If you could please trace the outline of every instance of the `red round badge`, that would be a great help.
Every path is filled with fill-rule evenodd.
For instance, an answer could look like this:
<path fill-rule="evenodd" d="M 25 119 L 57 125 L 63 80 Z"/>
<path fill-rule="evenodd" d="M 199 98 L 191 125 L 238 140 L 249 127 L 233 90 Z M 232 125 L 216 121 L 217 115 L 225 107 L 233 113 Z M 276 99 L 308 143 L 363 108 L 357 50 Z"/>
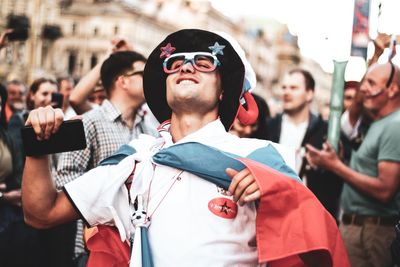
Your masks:
<path fill-rule="evenodd" d="M 212 199 L 208 204 L 208 207 L 211 212 L 216 215 L 223 218 L 228 219 L 232 219 L 236 217 L 238 208 L 236 203 L 231 200 L 232 199 L 224 198 L 214 198 L 216 199 Z"/>

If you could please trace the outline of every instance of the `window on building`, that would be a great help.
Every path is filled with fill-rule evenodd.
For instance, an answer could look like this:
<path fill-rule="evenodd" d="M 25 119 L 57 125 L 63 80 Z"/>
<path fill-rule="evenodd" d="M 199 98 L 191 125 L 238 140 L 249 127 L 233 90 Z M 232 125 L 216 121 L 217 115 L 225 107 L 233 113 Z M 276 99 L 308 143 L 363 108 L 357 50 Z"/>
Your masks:
<path fill-rule="evenodd" d="M 69 52 L 68 61 L 68 72 L 71 76 L 74 72 L 76 67 L 77 60 L 77 56 L 75 51 L 71 51 Z"/>
<path fill-rule="evenodd" d="M 72 24 L 72 30 L 71 28 L 72 34 L 72 35 L 76 35 L 77 29 L 77 24 L 75 23 Z"/>
<path fill-rule="evenodd" d="M 97 27 L 95 27 L 93 31 L 93 35 L 96 36 L 98 35 L 98 31 L 99 31 Z"/>
<path fill-rule="evenodd" d="M 119 33 L 119 27 L 118 26 L 114 26 L 114 35 L 118 35 Z"/>
<path fill-rule="evenodd" d="M 96 66 L 98 62 L 98 58 L 96 54 L 92 54 L 91 59 L 90 57 L 90 61 L 91 69 L 95 67 Z"/>

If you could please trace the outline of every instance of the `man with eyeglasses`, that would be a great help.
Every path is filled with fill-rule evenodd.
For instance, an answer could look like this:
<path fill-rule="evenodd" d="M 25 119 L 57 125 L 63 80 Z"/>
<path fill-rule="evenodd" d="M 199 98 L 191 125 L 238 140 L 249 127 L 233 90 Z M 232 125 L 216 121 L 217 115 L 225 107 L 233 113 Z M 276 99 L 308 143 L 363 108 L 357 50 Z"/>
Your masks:
<path fill-rule="evenodd" d="M 236 266 L 303 266 L 348 266 L 347 258 L 334 220 L 309 190 L 304 187 L 292 169 L 294 158 L 292 151 L 266 140 L 240 138 L 227 132 L 237 116 L 243 122 L 253 120 L 254 105 L 248 92 L 255 84 L 255 74 L 245 57 L 244 52 L 236 41 L 224 35 L 196 29 L 189 29 L 172 33 L 155 48 L 149 57 L 144 72 L 144 90 L 148 105 L 159 121 L 163 121 L 159 128 L 161 139 L 143 135 L 122 148 L 98 167 L 65 186 L 63 192 L 56 193 L 49 183 L 50 177 L 43 167 L 47 164 L 46 157 L 28 157 L 25 171 L 23 193 L 27 221 L 38 228 L 82 217 L 90 225 L 99 225 L 98 231 L 89 237 L 88 243 L 91 253 L 88 266 Z M 57 130 L 62 117 L 59 111 L 48 108 L 31 112 L 29 120 L 40 137 Z M 44 114 L 57 118 L 54 126 L 39 130 Z M 241 97 L 246 103 L 246 109 L 240 103 Z"/>
<path fill-rule="evenodd" d="M 341 198 L 341 204 L 343 211 L 340 228 L 353 267 L 370 266 L 376 267 L 387 266 L 393 266 L 390 254 L 390 244 L 395 236 L 393 227 L 399 219 L 400 195 L 399 189 L 400 179 L 400 76 L 399 67 L 390 62 L 385 64 L 375 64 L 369 67 L 360 85 L 360 89 L 363 94 L 363 105 L 374 116 L 375 120 L 371 125 L 360 147 L 352 153 L 350 167 L 346 166 L 338 157 L 333 149 L 329 144 L 325 144 L 325 148 L 320 151 L 308 145 L 308 158 L 312 164 L 331 170 L 341 177 L 345 183 Z"/>
<path fill-rule="evenodd" d="M 57 188 L 61 188 L 67 183 L 75 179 L 98 165 L 100 161 L 110 156 L 121 146 L 136 138 L 141 134 L 158 135 L 154 125 L 149 119 L 148 114 L 141 108 L 145 102 L 143 90 L 143 71 L 146 60 L 141 54 L 133 51 L 120 51 L 112 54 L 102 63 L 100 74 L 101 81 L 107 93 L 108 97 L 99 108 L 94 109 L 83 114 L 82 118 L 85 131 L 87 147 L 83 150 L 62 153 L 59 158 L 57 165 L 57 169 L 53 175 Z M 85 251 L 83 243 L 83 223 L 79 221 L 77 229 L 75 252 L 78 261 L 85 257 Z"/>

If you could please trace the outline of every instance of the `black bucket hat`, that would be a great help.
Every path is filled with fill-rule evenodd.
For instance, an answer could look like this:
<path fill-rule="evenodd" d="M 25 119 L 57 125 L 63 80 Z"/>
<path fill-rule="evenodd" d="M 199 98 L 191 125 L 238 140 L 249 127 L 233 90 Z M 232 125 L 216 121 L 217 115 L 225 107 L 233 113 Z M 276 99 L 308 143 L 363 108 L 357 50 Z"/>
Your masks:
<path fill-rule="evenodd" d="M 148 58 L 144 71 L 144 92 L 147 103 L 154 115 L 161 123 L 171 118 L 172 109 L 168 106 L 166 98 L 166 81 L 167 75 L 163 69 L 163 63 L 165 58 L 176 53 L 191 52 L 208 52 L 216 55 L 221 64 L 217 68 L 220 74 L 223 93 L 223 98 L 219 106 L 219 116 L 226 130 L 230 129 L 237 114 L 240 103 L 239 99 L 242 93 L 245 73 L 245 67 L 240 57 L 230 43 L 230 42 L 219 35 L 208 31 L 196 29 L 184 29 L 171 34 L 155 48 Z"/>

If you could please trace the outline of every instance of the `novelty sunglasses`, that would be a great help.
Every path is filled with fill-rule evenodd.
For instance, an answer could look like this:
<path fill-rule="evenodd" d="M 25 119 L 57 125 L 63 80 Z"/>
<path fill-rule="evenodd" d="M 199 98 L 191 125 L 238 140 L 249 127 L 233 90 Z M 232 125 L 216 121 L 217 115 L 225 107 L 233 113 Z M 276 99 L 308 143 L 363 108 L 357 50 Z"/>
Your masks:
<path fill-rule="evenodd" d="M 168 74 L 174 73 L 179 71 L 186 63 L 190 62 L 195 69 L 201 72 L 211 72 L 215 70 L 221 63 L 220 62 L 215 55 L 207 52 L 193 52 L 191 53 L 177 53 L 170 56 L 165 59 L 163 63 L 164 72 Z"/>

